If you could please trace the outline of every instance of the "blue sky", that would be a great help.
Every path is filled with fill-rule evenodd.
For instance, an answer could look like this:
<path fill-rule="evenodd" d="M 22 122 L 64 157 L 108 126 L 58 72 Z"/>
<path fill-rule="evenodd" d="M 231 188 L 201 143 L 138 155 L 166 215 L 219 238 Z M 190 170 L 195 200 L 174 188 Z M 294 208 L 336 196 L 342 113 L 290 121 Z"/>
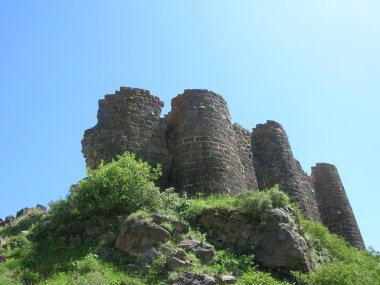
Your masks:
<path fill-rule="evenodd" d="M 379 142 L 380 136 L 380 2 L 367 0 L 355 1 L 250 1 L 205 0 L 177 1 L 88 1 L 0 1 L 0 118 L 1 126 L 0 153 L 0 218 L 13 213 L 23 207 L 48 202 L 65 196 L 70 186 L 85 176 L 85 166 L 80 143 L 84 130 L 96 124 L 97 100 L 123 86 L 146 88 L 165 102 L 164 112 L 169 111 L 171 98 L 189 88 L 209 89 L 221 94 L 228 102 L 233 120 L 250 129 L 268 119 L 279 121 L 287 131 L 295 155 L 307 172 L 317 162 L 328 162 L 337 165 L 367 246 L 371 245 L 380 250 L 378 164 L 380 160 Z"/>

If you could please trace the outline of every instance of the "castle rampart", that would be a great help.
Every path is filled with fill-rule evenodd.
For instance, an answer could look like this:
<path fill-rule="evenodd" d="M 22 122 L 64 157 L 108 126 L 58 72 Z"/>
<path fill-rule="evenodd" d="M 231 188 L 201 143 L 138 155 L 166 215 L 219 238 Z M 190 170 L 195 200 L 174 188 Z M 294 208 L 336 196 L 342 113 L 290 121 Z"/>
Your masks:
<path fill-rule="evenodd" d="M 93 169 L 98 167 L 101 160 L 109 162 L 118 155 L 127 151 L 135 153 L 138 158 L 148 162 L 154 166 L 159 162 L 163 167 L 164 176 L 161 179 L 161 185 L 166 186 L 166 178 L 168 171 L 168 164 L 169 158 L 165 140 L 165 135 L 166 127 L 160 118 L 160 114 L 164 103 L 157 97 L 150 95 L 150 91 L 134 88 L 122 88 L 111 95 L 106 95 L 104 99 L 99 100 L 98 121 L 96 126 L 86 131 L 82 143 L 83 147 L 82 151 L 86 159 L 87 166 Z"/>
<path fill-rule="evenodd" d="M 352 245 L 361 249 L 366 249 L 357 223 L 341 180 L 338 171 L 334 165 L 323 163 L 319 163 L 314 167 L 312 169 L 312 177 L 315 187 L 316 195 L 323 224 L 333 233 L 335 233 L 343 237 Z"/>
<path fill-rule="evenodd" d="M 257 181 L 256 173 L 255 169 L 253 165 L 253 160 L 252 147 L 251 138 L 252 134 L 248 130 L 236 123 L 232 126 L 235 132 L 235 136 L 237 143 L 238 151 L 243 168 L 244 176 L 247 189 L 257 190 L 259 189 Z"/>
<path fill-rule="evenodd" d="M 160 187 L 174 186 L 177 192 L 185 191 L 190 195 L 224 193 L 236 194 L 246 189 L 253 191 L 260 190 L 279 184 L 281 190 L 287 193 L 293 201 L 297 202 L 306 217 L 323 222 L 331 231 L 341 235 L 357 248 L 365 248 L 354 216 L 338 174 L 335 167 L 325 164 L 318 164 L 313 169 L 312 180 L 302 169 L 300 164 L 294 157 L 286 133 L 281 125 L 273 121 L 257 125 L 252 133 L 237 124 L 232 126 L 227 104 L 221 96 L 208 90 L 198 89 L 186 90 L 172 100 L 172 109 L 166 117 L 159 118 L 163 104 L 158 97 L 152 96 L 149 91 L 135 88 L 122 88 L 111 95 L 107 95 L 99 101 L 98 122 L 96 126 L 86 131 L 82 140 L 83 152 L 88 168 L 97 168 L 102 160 L 109 162 L 117 155 L 127 151 L 135 153 L 137 157 L 148 162 L 154 166 L 158 163 L 162 165 L 164 174 L 159 182 Z"/>
<path fill-rule="evenodd" d="M 167 115 L 168 131 L 167 139 L 170 153 L 172 157 L 171 184 L 179 191 L 185 191 L 190 194 L 201 193 L 206 195 L 220 193 L 237 193 L 246 188 L 243 166 L 241 163 L 234 131 L 231 124 L 229 112 L 225 100 L 220 96 L 207 90 L 185 90 L 185 93 L 179 95 L 172 100 L 172 111 Z"/>
<path fill-rule="evenodd" d="M 279 123 L 272 121 L 267 121 L 267 123 L 257 125 L 252 134 L 252 142 L 255 168 L 258 179 L 258 184 L 260 189 L 270 188 L 277 184 L 280 186 L 280 189 L 287 193 L 293 201 L 298 203 L 304 215 L 309 218 L 320 220 L 320 218 L 315 196 L 313 186 L 307 174 L 303 171 L 299 162 L 294 158 L 287 135 L 283 128 Z"/>

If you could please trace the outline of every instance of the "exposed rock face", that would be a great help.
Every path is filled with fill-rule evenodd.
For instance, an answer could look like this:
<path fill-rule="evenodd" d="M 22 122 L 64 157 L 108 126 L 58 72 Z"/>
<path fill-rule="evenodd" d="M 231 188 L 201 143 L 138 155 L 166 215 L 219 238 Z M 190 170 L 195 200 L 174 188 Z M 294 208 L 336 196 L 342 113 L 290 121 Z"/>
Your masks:
<path fill-rule="evenodd" d="M 265 224 L 260 226 L 252 223 L 250 219 L 225 208 L 212 209 L 206 209 L 200 216 L 199 223 L 202 230 L 207 233 L 209 240 L 216 246 L 220 248 L 229 248 L 239 254 L 254 254 L 257 263 L 265 267 L 279 270 L 284 273 L 288 274 L 291 270 L 299 270 L 307 272 L 312 270 L 314 266 L 309 253 L 310 247 L 297 224 L 295 214 L 283 209 L 272 209 L 268 219 Z"/>
<path fill-rule="evenodd" d="M 214 253 L 214 248 L 213 246 L 206 243 L 201 242 L 197 240 L 189 238 L 187 238 L 180 242 L 180 247 L 188 251 L 191 250 L 195 252 L 196 256 L 200 259 L 203 264 L 207 264 L 212 263 L 215 252 Z"/>
<path fill-rule="evenodd" d="M 118 237 L 115 244 L 115 248 L 126 253 L 138 263 L 148 264 L 154 261 L 158 255 L 157 250 L 166 243 L 167 243 L 174 233 L 179 234 L 183 234 L 188 232 L 189 226 L 183 222 L 174 220 L 158 212 L 155 212 L 146 217 L 135 217 L 127 218 L 123 223 Z M 174 258 L 169 261 L 169 266 L 175 266 L 175 262 L 182 262 L 187 265 L 187 260 L 179 260 L 179 256 L 171 256 Z M 161 225 L 165 222 L 171 223 L 174 231 L 170 232 Z M 181 223 L 182 226 L 177 228 L 172 224 Z"/>
<path fill-rule="evenodd" d="M 319 163 L 314 167 L 312 169 L 312 177 L 315 187 L 317 200 L 318 202 L 322 220 L 324 225 L 327 226 L 330 231 L 339 235 L 346 239 L 350 244 L 360 249 L 365 249 L 365 247 L 360 231 L 345 191 L 338 172 L 334 165 L 323 163 Z"/>
<path fill-rule="evenodd" d="M 304 215 L 309 218 L 319 221 L 320 217 L 312 182 L 306 173 L 302 169 L 300 163 L 294 157 L 289 142 L 288 138 L 282 126 L 276 122 L 269 121 L 265 124 L 259 124 L 253 131 L 252 140 L 254 159 L 254 163 L 258 180 L 259 188 L 262 189 L 273 187 L 275 184 L 279 184 L 281 190 L 285 192 L 290 196 L 292 200 L 298 203 Z"/>
<path fill-rule="evenodd" d="M 179 277 L 174 280 L 173 279 L 172 285 L 215 285 L 217 284 L 214 278 L 211 277 L 206 274 L 199 273 L 193 272 L 183 272 Z"/>
<path fill-rule="evenodd" d="M 31 209 L 26 207 L 24 208 L 19 210 L 16 214 L 16 218 L 18 218 L 22 216 L 27 214 Z"/>
<path fill-rule="evenodd" d="M 130 257 L 135 258 L 137 262 L 142 263 L 151 263 L 157 257 L 157 253 L 156 248 L 167 242 L 171 236 L 169 232 L 163 228 L 154 223 L 149 223 L 139 219 L 131 218 L 133 219 L 126 219 L 121 227 L 121 232 L 119 235 L 115 244 L 115 248 L 122 251 L 127 253 Z"/>
<path fill-rule="evenodd" d="M 87 166 L 93 169 L 98 167 L 101 161 L 109 162 L 118 155 L 123 154 L 126 150 L 135 153 L 138 158 L 148 162 L 154 166 L 159 163 L 163 166 L 164 174 L 161 181 L 165 187 L 169 156 L 165 144 L 165 135 L 166 127 L 162 122 L 160 115 L 163 104 L 158 97 L 151 96 L 149 91 L 135 88 L 122 88 L 113 95 L 106 95 L 105 99 L 99 100 L 98 121 L 96 126 L 88 130 L 86 130 L 82 142 L 83 147 L 82 151 L 86 159 Z"/>
<path fill-rule="evenodd" d="M 185 191 L 190 194 L 202 193 L 206 195 L 217 193 L 237 193 L 246 187 L 243 168 L 240 158 L 234 131 L 231 124 L 229 112 L 225 100 L 220 96 L 207 90 L 185 90 L 185 92 L 179 95 L 172 100 L 172 111 L 167 115 L 168 131 L 168 139 L 169 151 L 172 156 L 171 183 L 179 192 Z"/>

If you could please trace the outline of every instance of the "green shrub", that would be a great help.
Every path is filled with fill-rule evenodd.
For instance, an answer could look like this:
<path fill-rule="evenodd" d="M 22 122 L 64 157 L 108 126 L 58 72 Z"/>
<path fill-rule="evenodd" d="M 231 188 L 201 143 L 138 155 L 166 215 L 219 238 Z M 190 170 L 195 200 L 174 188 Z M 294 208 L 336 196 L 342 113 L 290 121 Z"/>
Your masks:
<path fill-rule="evenodd" d="M 361 251 L 350 245 L 342 238 L 337 235 L 330 233 L 327 228 L 317 222 L 305 219 L 299 214 L 301 224 L 305 231 L 307 237 L 313 244 L 317 251 L 327 251 L 331 258 L 332 262 L 324 264 L 318 266 L 315 271 L 309 274 L 299 273 L 293 273 L 297 280 L 303 284 L 312 285 L 322 285 L 326 284 L 333 285 L 380 285 L 380 262 L 379 257 L 373 255 L 367 251 Z"/>
<path fill-rule="evenodd" d="M 40 284 L 53 285 L 70 285 L 86 285 L 84 284 L 93 285 L 97 285 L 110 284 L 108 285 L 129 284 L 134 285 L 143 284 L 137 279 L 128 276 L 109 264 L 100 260 L 96 255 L 90 253 L 81 260 L 77 260 L 72 262 L 71 267 L 67 272 L 61 272 L 54 275 Z"/>
<path fill-rule="evenodd" d="M 235 201 L 235 205 L 238 211 L 239 212 L 249 217 L 253 222 L 259 223 L 266 220 L 268 216 L 269 212 L 273 207 L 270 195 L 266 192 L 244 192 L 237 195 Z"/>
<path fill-rule="evenodd" d="M 316 271 L 309 274 L 303 274 L 295 275 L 299 278 L 297 279 L 307 285 L 326 285 L 324 284 L 333 285 L 376 285 L 380 284 L 380 276 L 375 268 L 368 267 L 354 263 L 335 262 L 327 265 L 320 266 Z"/>
<path fill-rule="evenodd" d="M 153 169 L 148 163 L 135 160 L 135 155 L 127 152 L 111 162 L 107 164 L 102 163 L 97 170 L 88 169 L 88 177 L 80 181 L 71 191 L 69 199 L 74 202 L 82 215 L 92 216 L 93 215 L 112 216 L 131 213 L 142 208 L 155 209 L 162 205 L 159 189 L 154 185 L 154 181 L 161 175 L 161 171 L 159 167 Z"/>
<path fill-rule="evenodd" d="M 272 202 L 272 206 L 275 208 L 280 208 L 284 207 L 289 206 L 291 205 L 291 201 L 289 196 L 284 192 L 280 190 L 278 185 L 276 185 L 276 186 L 266 190 L 263 191 L 267 193 L 268 193 Z"/>
<path fill-rule="evenodd" d="M 290 285 L 290 283 L 278 281 L 275 279 L 268 273 L 261 272 L 252 270 L 249 270 L 243 274 L 244 275 L 240 277 L 235 284 L 238 285 Z M 329 283 L 325 283 L 324 285 L 330 284 Z"/>

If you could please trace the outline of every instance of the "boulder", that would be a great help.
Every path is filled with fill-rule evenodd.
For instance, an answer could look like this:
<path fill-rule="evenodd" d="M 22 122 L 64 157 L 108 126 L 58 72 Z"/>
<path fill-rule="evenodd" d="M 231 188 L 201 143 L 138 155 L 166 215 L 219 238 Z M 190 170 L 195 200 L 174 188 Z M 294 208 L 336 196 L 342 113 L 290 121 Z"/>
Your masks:
<path fill-rule="evenodd" d="M 289 274 L 290 271 L 298 271 L 309 272 L 313 270 L 315 265 L 312 260 L 312 248 L 308 243 L 306 238 L 298 223 L 295 213 L 289 209 L 272 209 L 269 214 L 267 220 L 259 225 L 255 222 L 233 210 L 220 207 L 220 208 L 205 209 L 200 215 L 199 222 L 202 231 L 207 233 L 209 241 L 219 248 L 228 248 L 239 254 L 254 254 L 256 263 L 264 267 L 278 270 L 282 273 Z"/>
<path fill-rule="evenodd" d="M 169 222 L 173 226 L 173 230 L 181 234 L 185 234 L 189 232 L 189 228 L 190 229 L 188 224 L 184 222 L 176 220 L 165 215 L 160 212 L 153 212 L 155 213 L 151 213 L 150 216 L 152 218 L 152 222 L 156 223 L 156 224 L 160 225 L 165 222 Z"/>
<path fill-rule="evenodd" d="M 169 222 L 170 220 L 170 218 L 160 212 L 153 212 L 155 213 L 151 213 L 150 216 L 151 217 L 153 222 L 159 225 L 165 222 Z"/>
<path fill-rule="evenodd" d="M 185 239 L 180 242 L 179 246 L 184 249 L 187 250 L 194 250 L 197 257 L 198 258 L 200 259 L 203 264 L 208 264 L 212 262 L 214 255 L 214 247 L 211 245 L 194 239 L 190 237 Z"/>
<path fill-rule="evenodd" d="M 21 209 L 16 213 L 16 218 L 18 218 L 22 216 L 27 214 L 31 209 L 26 207 Z"/>
<path fill-rule="evenodd" d="M 158 254 L 155 248 L 158 248 L 169 240 L 171 236 L 169 232 L 155 223 L 151 222 L 148 222 L 138 218 L 128 218 L 123 223 L 121 227 L 121 231 L 115 243 L 115 248 L 128 254 L 128 256 L 134 259 L 139 263 L 147 264 L 153 262 L 157 258 Z"/>
<path fill-rule="evenodd" d="M 40 211 L 46 212 L 47 211 L 47 207 L 43 205 L 39 204 L 38 205 L 37 203 L 36 208 L 42 210 Z"/>
<path fill-rule="evenodd" d="M 16 220 L 16 218 L 14 216 L 10 215 L 11 216 L 7 216 L 5 219 L 5 224 L 9 224 L 7 225 L 13 224 Z"/>
<path fill-rule="evenodd" d="M 178 251 L 167 258 L 166 264 L 169 269 L 170 270 L 174 270 L 179 267 L 186 267 L 194 265 L 188 260 L 188 258 L 187 253 L 182 250 L 180 250 Z"/>
<path fill-rule="evenodd" d="M 236 282 L 236 278 L 234 276 L 228 275 L 223 275 L 221 276 L 220 276 L 219 280 L 219 284 L 234 284 Z"/>
<path fill-rule="evenodd" d="M 196 249 L 195 251 L 197 258 L 199 258 L 201 260 L 202 264 L 208 264 L 212 262 L 213 261 L 214 253 L 214 247 L 210 245 L 201 243 Z"/>
<path fill-rule="evenodd" d="M 169 256 L 166 262 L 167 267 L 168 265 L 169 270 L 174 270 L 180 267 L 187 267 L 192 265 L 191 263 L 185 260 L 180 259 L 174 256 Z"/>
<path fill-rule="evenodd" d="M 174 232 L 175 231 L 181 234 L 187 234 L 189 231 L 189 225 L 184 222 L 175 220 L 172 220 L 171 222 L 174 228 Z"/>
<path fill-rule="evenodd" d="M 213 285 L 217 284 L 214 278 L 206 274 L 193 272 L 185 272 L 172 281 L 172 285 Z"/>

